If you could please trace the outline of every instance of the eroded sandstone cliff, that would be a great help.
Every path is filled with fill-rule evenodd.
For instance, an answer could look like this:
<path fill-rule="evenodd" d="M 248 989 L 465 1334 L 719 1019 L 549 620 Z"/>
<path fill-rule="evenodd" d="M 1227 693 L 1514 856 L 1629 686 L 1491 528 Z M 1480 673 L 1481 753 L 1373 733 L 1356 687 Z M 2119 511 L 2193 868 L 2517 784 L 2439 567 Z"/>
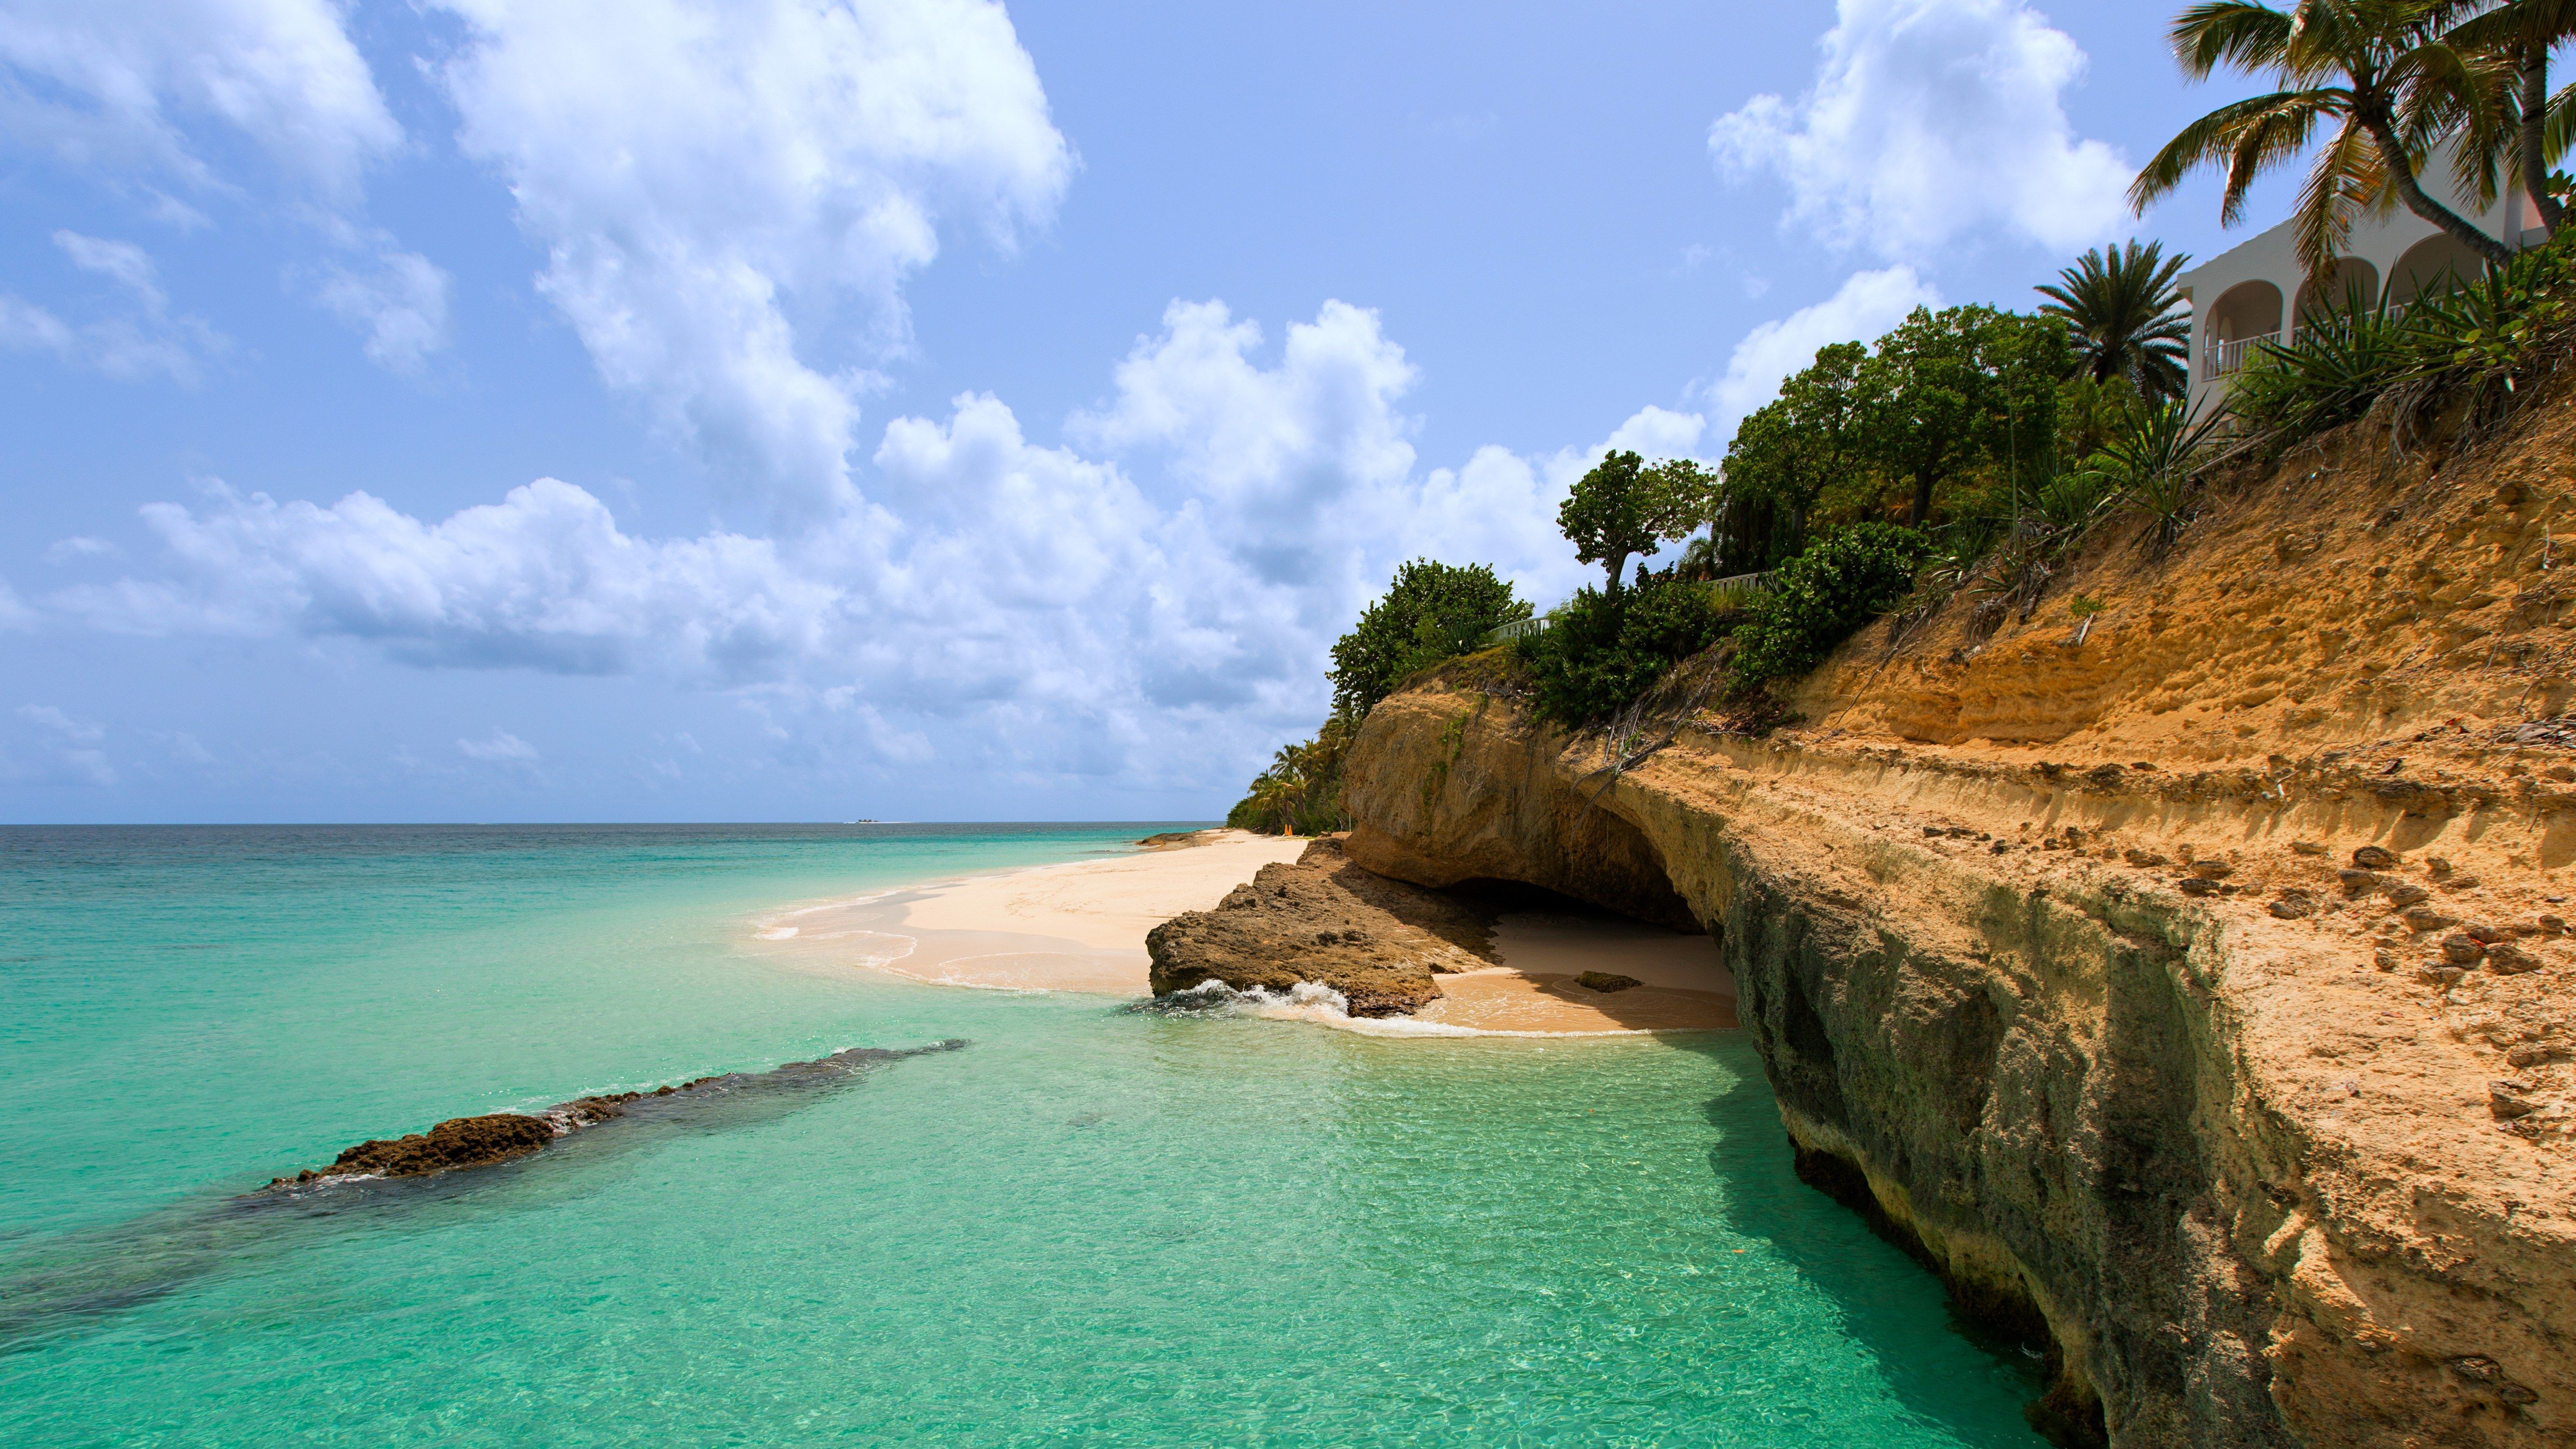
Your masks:
<path fill-rule="evenodd" d="M 2556 720 L 2576 686 L 2558 532 L 2576 518 L 2576 411 L 2562 403 L 2481 456 L 2399 462 L 2365 429 L 2230 486 L 2169 556 L 2107 537 L 2027 622 L 1963 599 L 1901 639 L 1874 625 L 1806 685 L 1797 726 L 1752 739 L 1700 718 L 1623 771 L 1639 742 L 1569 737 L 1531 724 L 1491 669 L 1455 668 L 1377 706 L 1347 764 L 1353 861 L 1429 887 L 1488 877 L 1536 884 L 1654 920 L 1686 914 L 1718 936 L 1810 1180 L 1861 1197 L 1922 1250 L 1973 1311 L 2045 1337 L 2056 1382 L 2039 1414 L 2060 1437 L 2130 1446 L 2535 1446 L 2576 1442 L 2576 1160 L 2569 1134 L 2576 1034 L 2576 950 L 2561 919 L 2576 851 L 2576 723 Z M 2069 597 L 2103 606 L 2080 623 Z"/>

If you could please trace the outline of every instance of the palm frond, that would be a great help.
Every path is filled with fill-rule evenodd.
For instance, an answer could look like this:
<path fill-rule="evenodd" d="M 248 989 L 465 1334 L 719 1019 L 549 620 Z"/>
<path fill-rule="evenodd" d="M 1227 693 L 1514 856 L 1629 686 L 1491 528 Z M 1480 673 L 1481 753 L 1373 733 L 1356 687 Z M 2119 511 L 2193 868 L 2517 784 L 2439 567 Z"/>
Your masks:
<path fill-rule="evenodd" d="M 2205 78 L 2223 65 L 2246 70 L 2280 69 L 2289 52 L 2296 29 L 2293 17 L 2252 0 L 2207 0 L 2186 10 L 2175 22 L 2169 34 L 2176 55 L 2186 73 L 2196 79 Z"/>
<path fill-rule="evenodd" d="M 2325 104 L 2312 91 L 2281 91 L 2225 105 L 2190 123 L 2141 168 L 2127 195 L 2134 211 L 2140 214 L 2155 200 L 2176 188 L 2188 174 L 2204 165 L 2231 163 L 2247 129 L 2269 117 L 2290 115 Z M 2290 155 L 2305 147 L 2303 135 L 2291 145 Z"/>
<path fill-rule="evenodd" d="M 2312 277 L 2325 275 L 2345 249 L 2355 214 L 2384 192 L 2384 171 L 2373 142 L 2356 119 L 2348 117 L 2336 136 L 2316 155 L 2293 212 L 2294 233 L 2303 270 Z"/>
<path fill-rule="evenodd" d="M 2328 115 L 2349 116 L 2349 102 L 2337 100 L 2341 92 L 2315 91 L 2296 93 L 2297 99 L 2263 116 L 2251 118 L 2238 132 L 2229 157 L 2227 181 L 2222 196 L 2221 225 L 2233 226 L 2241 220 L 2245 201 L 2258 176 L 2307 152 L 2319 121 Z"/>

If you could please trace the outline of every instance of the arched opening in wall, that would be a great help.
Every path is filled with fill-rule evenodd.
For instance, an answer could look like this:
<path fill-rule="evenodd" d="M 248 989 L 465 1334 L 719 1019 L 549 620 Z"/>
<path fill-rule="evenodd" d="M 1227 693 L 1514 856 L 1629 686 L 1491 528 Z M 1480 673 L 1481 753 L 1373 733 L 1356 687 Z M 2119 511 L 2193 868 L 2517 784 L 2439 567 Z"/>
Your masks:
<path fill-rule="evenodd" d="M 2442 232 L 2417 243 L 2406 251 L 2391 270 L 2386 299 L 2391 310 L 2400 309 L 2425 295 L 2438 295 L 2484 277 L 2486 261 L 2464 243 Z"/>
<path fill-rule="evenodd" d="M 2250 280 L 2229 288 L 2212 305 L 2203 330 L 2202 376 L 2222 376 L 2238 370 L 2256 343 L 2279 336 L 2283 323 L 2283 297 L 2278 287 L 2268 281 Z"/>
<path fill-rule="evenodd" d="M 2297 328 L 2304 329 L 2315 318 L 2330 314 L 2349 314 L 2374 310 L 2381 299 L 2378 271 L 2369 261 L 2356 257 L 2343 257 L 2326 273 L 2308 278 L 2298 289 L 2292 313 Z"/>

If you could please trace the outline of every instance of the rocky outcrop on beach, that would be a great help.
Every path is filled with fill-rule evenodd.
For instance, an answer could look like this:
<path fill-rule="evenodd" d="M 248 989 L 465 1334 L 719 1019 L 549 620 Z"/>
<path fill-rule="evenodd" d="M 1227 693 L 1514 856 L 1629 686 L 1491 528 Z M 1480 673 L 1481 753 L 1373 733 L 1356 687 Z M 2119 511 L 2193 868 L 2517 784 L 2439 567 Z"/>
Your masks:
<path fill-rule="evenodd" d="M 1408 1014 L 1440 996 L 1434 973 L 1473 970 L 1488 964 L 1492 924 L 1472 909 L 1439 892 L 1376 876 L 1347 860 L 1337 839 L 1316 840 L 1296 863 L 1263 865 L 1250 882 L 1235 888 L 1213 910 L 1187 913 L 1155 927 L 1147 936 L 1152 989 L 1158 996 L 1194 989 L 1211 980 L 1239 991 L 1287 992 L 1301 983 L 1317 983 L 1340 993 L 1355 1017 Z"/>
<path fill-rule="evenodd" d="M 573 1133 L 628 1116 L 668 1116 L 720 1099 L 733 1106 L 754 1106 L 766 1100 L 844 1081 L 871 1065 L 965 1046 L 962 1040 L 948 1040 L 927 1047 L 897 1050 L 851 1048 L 809 1061 L 790 1062 L 764 1072 L 717 1074 L 652 1089 L 579 1097 L 534 1113 L 498 1113 L 446 1119 L 425 1132 L 389 1139 L 371 1139 L 341 1151 L 329 1166 L 271 1180 L 269 1189 L 294 1188 L 357 1179 L 409 1178 L 498 1164 L 532 1154 Z"/>
<path fill-rule="evenodd" d="M 1680 908 L 1718 938 L 1805 1177 L 1861 1206 L 1945 1277 L 1964 1312 L 2044 1346 L 2053 1382 L 2032 1417 L 2064 1443 L 2389 1449 L 2576 1444 L 2576 950 L 2565 921 L 2576 884 L 2576 769 L 2576 589 L 2557 583 L 2551 535 L 2576 524 L 2576 414 L 2552 406 L 2543 423 L 2469 458 L 2391 460 L 2382 438 L 2357 429 L 2272 476 L 2234 480 L 2168 556 L 2114 533 L 2076 565 L 2063 590 L 2100 605 L 2079 623 L 2051 595 L 2028 621 L 1956 605 L 1898 642 L 1874 625 L 1804 686 L 1796 726 L 1749 738 L 1712 715 L 1632 739 L 1573 738 L 1531 722 L 1489 671 L 1434 676 L 1373 710 L 1346 761 L 1350 860 L 1423 887 L 1513 879 L 1656 920 Z"/>

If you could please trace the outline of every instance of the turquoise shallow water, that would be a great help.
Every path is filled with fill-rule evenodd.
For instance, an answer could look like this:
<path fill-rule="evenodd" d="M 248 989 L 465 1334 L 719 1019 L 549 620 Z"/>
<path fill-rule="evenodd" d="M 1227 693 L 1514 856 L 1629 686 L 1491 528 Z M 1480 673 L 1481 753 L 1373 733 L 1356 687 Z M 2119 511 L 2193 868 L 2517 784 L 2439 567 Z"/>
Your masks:
<path fill-rule="evenodd" d="M 1756 1058 L 1739 1034 L 1588 1040 L 1385 1040 L 1254 1018 L 1155 1016 L 1097 998 L 946 991 L 744 950 L 747 919 L 781 903 L 1119 848 L 1134 827 L 0 830 L 0 1442 L 19 1444 L 1411 1443 L 2025 1446 L 2029 1366 L 1960 1337 L 1927 1275 L 1796 1180 Z M 771 1108 L 601 1129 L 515 1165 L 285 1210 L 241 1212 L 230 1196 L 358 1141 L 440 1119 L 872 1046 L 908 1047 L 961 1036 L 968 1048 L 895 1062 Z"/>

